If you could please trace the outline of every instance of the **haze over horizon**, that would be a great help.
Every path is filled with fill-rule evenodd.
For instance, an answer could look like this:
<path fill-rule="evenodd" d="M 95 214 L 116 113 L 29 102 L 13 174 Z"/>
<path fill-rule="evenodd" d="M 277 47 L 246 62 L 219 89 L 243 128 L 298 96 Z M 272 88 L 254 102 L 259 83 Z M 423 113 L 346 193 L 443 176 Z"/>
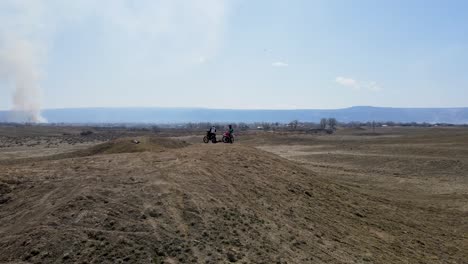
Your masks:
<path fill-rule="evenodd" d="M 188 1 L 176 0 L 139 1 L 117 0 L 63 2 L 58 0 L 5 0 L 0 2 L 0 110 L 21 109 L 34 112 L 40 109 L 98 107 L 197 107 L 221 109 L 335 109 L 366 105 L 389 107 L 468 107 L 468 76 L 463 72 L 468 66 L 468 1 L 358 1 L 281 1 L 209 0 Z"/>
<path fill-rule="evenodd" d="M 353 106 L 334 108 L 244 108 L 210 107 L 206 107 L 174 106 L 126 106 L 122 107 L 118 106 L 104 106 L 72 107 L 43 108 L 42 107 L 41 111 L 53 110 L 64 110 L 95 109 L 110 109 L 108 110 L 117 109 L 121 110 L 124 109 L 186 109 L 191 110 L 195 109 L 216 110 L 229 110 L 240 111 L 244 110 L 261 111 L 280 111 L 303 110 L 341 110 L 359 108 L 365 108 L 388 109 L 468 109 L 468 106 L 439 107 L 401 107 L 383 106 L 361 105 L 357 105 Z M 1 112 L 8 112 L 12 109 L 5 109 L 0 109 Z"/>

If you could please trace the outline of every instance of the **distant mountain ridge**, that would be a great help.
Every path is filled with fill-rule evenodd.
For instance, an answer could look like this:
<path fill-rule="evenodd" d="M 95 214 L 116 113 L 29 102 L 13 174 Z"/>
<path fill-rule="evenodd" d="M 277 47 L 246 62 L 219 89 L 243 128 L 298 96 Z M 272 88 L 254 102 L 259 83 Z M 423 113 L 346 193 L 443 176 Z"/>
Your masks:
<path fill-rule="evenodd" d="M 305 122 L 319 122 L 321 118 L 333 117 L 339 121 L 346 122 L 356 121 L 361 122 L 374 121 L 413 122 L 468 124 L 468 107 L 456 108 L 397 108 L 362 106 L 341 109 L 323 110 L 309 109 L 287 110 L 244 110 L 222 109 L 188 108 L 85 108 L 50 109 L 43 110 L 42 115 L 51 123 L 175 123 L 198 122 L 289 122 L 296 119 Z M 9 111 L 0 111 L 0 122 L 8 122 Z"/>

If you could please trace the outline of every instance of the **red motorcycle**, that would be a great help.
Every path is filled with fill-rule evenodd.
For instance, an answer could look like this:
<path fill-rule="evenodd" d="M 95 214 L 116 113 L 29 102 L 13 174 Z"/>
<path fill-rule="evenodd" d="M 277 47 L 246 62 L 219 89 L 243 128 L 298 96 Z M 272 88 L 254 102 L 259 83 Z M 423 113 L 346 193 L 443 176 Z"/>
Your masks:
<path fill-rule="evenodd" d="M 222 142 L 225 143 L 231 143 L 231 145 L 234 141 L 234 139 L 233 135 L 232 135 L 227 131 L 225 132 L 224 133 L 222 138 Z"/>

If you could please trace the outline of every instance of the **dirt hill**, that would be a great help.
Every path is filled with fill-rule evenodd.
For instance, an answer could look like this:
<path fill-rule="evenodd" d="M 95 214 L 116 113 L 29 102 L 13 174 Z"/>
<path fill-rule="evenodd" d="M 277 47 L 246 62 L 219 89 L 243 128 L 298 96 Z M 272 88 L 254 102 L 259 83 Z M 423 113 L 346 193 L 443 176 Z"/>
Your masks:
<path fill-rule="evenodd" d="M 278 156 L 246 146 L 223 144 L 198 145 L 170 147 L 156 141 L 144 140 L 138 145 L 124 139 L 89 149 L 94 156 L 64 158 L 17 164 L 0 165 L 0 262 L 21 261 L 36 263 L 269 263 L 463 263 L 468 257 L 462 249 L 466 241 L 462 232 L 452 226 L 464 227 L 462 212 L 437 209 L 427 209 L 358 193 Z M 439 216 L 453 214 L 452 221 Z"/>
<path fill-rule="evenodd" d="M 152 152 L 160 152 L 168 149 L 172 149 L 181 148 L 187 146 L 185 142 L 177 140 L 170 139 L 158 137 L 154 137 L 142 136 L 144 137 L 121 138 L 102 143 L 83 151 L 76 152 L 75 155 L 80 156 L 86 156 L 108 154 L 126 153 L 145 152 L 147 151 Z"/>

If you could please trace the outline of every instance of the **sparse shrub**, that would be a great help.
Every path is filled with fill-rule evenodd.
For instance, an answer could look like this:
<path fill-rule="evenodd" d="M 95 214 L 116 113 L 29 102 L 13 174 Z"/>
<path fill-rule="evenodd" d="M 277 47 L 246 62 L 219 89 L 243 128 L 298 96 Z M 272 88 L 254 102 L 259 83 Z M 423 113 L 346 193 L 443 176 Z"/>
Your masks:
<path fill-rule="evenodd" d="M 83 131 L 79 134 L 82 136 L 88 136 L 93 134 L 93 132 L 91 131 Z"/>

